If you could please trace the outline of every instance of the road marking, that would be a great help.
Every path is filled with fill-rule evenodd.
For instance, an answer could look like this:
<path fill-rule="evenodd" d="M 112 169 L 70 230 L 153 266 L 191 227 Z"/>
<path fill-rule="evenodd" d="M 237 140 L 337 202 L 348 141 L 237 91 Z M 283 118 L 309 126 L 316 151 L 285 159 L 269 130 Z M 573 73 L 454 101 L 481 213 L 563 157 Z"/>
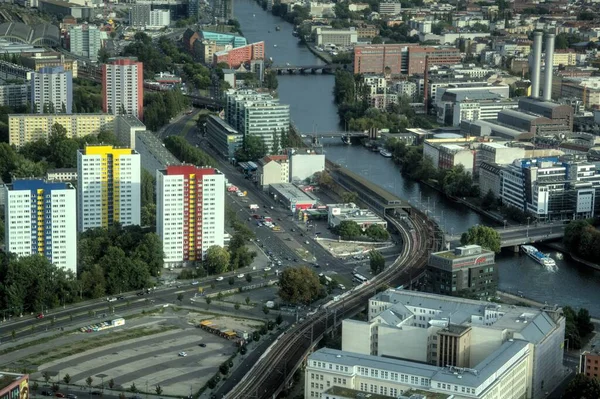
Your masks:
<path fill-rule="evenodd" d="M 182 290 L 174 292 L 174 294 L 186 293 L 185 292 L 187 291 L 185 290 Z"/>

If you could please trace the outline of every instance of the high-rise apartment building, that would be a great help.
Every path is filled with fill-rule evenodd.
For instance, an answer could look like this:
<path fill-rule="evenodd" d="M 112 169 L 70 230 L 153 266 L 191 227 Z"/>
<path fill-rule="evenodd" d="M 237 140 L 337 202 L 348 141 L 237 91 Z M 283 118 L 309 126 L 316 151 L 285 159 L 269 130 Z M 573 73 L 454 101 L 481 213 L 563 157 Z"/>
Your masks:
<path fill-rule="evenodd" d="M 70 114 L 72 111 L 72 100 L 73 94 L 72 75 L 72 71 L 65 71 L 63 67 L 45 67 L 32 74 L 31 83 L 31 109 L 33 113 L 59 113 Z"/>
<path fill-rule="evenodd" d="M 114 115 L 121 114 L 126 114 L 135 116 L 142 121 L 143 117 L 143 63 L 138 62 L 136 58 L 123 58 L 114 58 L 107 64 L 102 64 L 102 83 L 103 111 Z"/>
<path fill-rule="evenodd" d="M 164 260 L 165 267 L 186 265 L 190 262 L 202 260 L 208 248 L 215 245 L 224 246 L 224 225 L 225 179 L 224 175 L 214 168 L 198 167 L 190 165 L 180 165 L 170 166 L 163 170 L 157 170 L 157 233 L 163 242 Z"/>
<path fill-rule="evenodd" d="M 84 25 L 80 25 L 74 26 L 69 29 L 70 45 L 70 51 L 76 55 L 88 58 L 93 61 L 97 60 L 99 51 L 102 45 L 101 32 L 98 27 L 86 24 Z"/>
<path fill-rule="evenodd" d="M 78 151 L 77 156 L 77 169 L 78 179 L 77 192 L 78 230 L 82 232 L 91 228 L 108 227 L 117 222 L 124 226 L 140 224 L 140 185 L 141 177 L 140 154 L 128 148 L 116 148 L 112 146 L 94 145 Z"/>
<path fill-rule="evenodd" d="M 14 108 L 19 107 L 26 105 L 29 100 L 29 96 L 30 88 L 29 84 L 25 83 L 13 83 L 11 84 L 0 84 L 0 105 L 5 106 L 9 106 Z"/>
<path fill-rule="evenodd" d="M 170 22 L 170 10 L 160 10 L 162 9 L 152 10 L 151 4 L 134 4 L 130 6 L 129 15 L 129 20 L 130 26 L 141 28 L 157 28 L 169 26 Z"/>
<path fill-rule="evenodd" d="M 70 183 L 56 183 L 37 180 L 16 180 L 11 184 L 6 185 L 4 196 L 6 200 L 5 211 L 5 242 L 6 250 L 19 256 L 27 256 L 36 254 L 43 255 L 56 265 L 76 273 L 77 269 L 77 238 L 76 215 L 74 211 L 76 204 L 76 190 Z"/>
<path fill-rule="evenodd" d="M 279 103 L 279 99 L 275 98 L 267 93 L 262 93 L 251 90 L 232 90 L 227 91 L 226 98 L 226 121 L 233 127 L 245 136 L 253 135 L 261 138 L 270 151 L 272 147 L 275 134 L 279 135 L 283 132 L 289 132 L 290 118 L 289 105 L 283 105 Z"/>

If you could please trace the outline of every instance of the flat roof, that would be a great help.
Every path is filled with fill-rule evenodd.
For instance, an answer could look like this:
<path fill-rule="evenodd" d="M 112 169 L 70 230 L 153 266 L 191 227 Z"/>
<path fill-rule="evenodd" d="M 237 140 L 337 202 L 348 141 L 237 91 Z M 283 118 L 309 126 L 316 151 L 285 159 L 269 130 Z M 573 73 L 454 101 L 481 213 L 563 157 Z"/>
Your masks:
<path fill-rule="evenodd" d="M 367 180 L 361 176 L 345 168 L 341 168 L 337 170 L 338 172 L 346 175 L 370 190 L 371 191 L 385 201 L 389 203 L 392 202 L 402 202 L 408 204 L 400 198 L 396 196 L 388 191 L 383 189 L 377 185 Z"/>
<path fill-rule="evenodd" d="M 303 191 L 295 185 L 291 183 L 279 183 L 275 184 L 271 184 L 270 187 L 286 198 L 288 200 L 293 203 L 296 202 L 315 202 L 319 199 L 317 197 L 310 193 Z"/>
<path fill-rule="evenodd" d="M 14 382 L 26 376 L 25 374 L 15 373 L 6 372 L 0 371 L 0 390 L 4 389 L 10 385 Z"/>

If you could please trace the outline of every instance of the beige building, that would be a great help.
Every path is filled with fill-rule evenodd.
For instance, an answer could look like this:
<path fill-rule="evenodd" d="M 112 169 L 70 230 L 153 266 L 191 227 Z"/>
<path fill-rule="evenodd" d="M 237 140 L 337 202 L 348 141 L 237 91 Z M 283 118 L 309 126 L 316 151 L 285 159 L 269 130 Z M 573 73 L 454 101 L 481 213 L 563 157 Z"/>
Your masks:
<path fill-rule="evenodd" d="M 287 155 L 271 155 L 265 157 L 261 160 L 259 162 L 257 174 L 259 177 L 259 182 L 262 187 L 266 189 L 270 184 L 287 183 L 289 182 L 289 161 Z"/>
<path fill-rule="evenodd" d="M 600 108 L 600 79 L 597 77 L 592 77 L 585 79 L 563 79 L 560 90 L 560 97 L 569 97 L 578 98 L 583 100 L 584 107 L 589 108 Z"/>
<path fill-rule="evenodd" d="M 358 42 L 358 33 L 356 29 L 352 27 L 345 29 L 334 29 L 328 28 L 318 27 L 314 30 L 314 34 L 316 38 L 316 44 L 319 46 L 324 46 L 332 44 L 336 46 L 350 46 L 350 45 Z"/>
<path fill-rule="evenodd" d="M 116 115 L 102 114 L 72 114 L 68 115 L 62 114 L 11 114 L 8 116 L 9 134 L 9 143 L 18 148 L 27 143 L 42 139 L 46 141 L 49 137 L 52 126 L 57 123 L 66 129 L 66 133 L 68 138 L 87 136 L 93 134 L 97 134 L 104 129 L 109 130 L 113 130 L 113 125 Z"/>
<path fill-rule="evenodd" d="M 465 171 L 473 174 L 475 171 L 475 150 L 471 148 L 472 144 L 464 140 L 454 142 L 445 140 L 429 139 L 430 140 L 425 140 L 423 148 L 423 155 L 431 158 L 433 165 L 436 169 L 450 169 L 460 164 L 464 166 Z"/>

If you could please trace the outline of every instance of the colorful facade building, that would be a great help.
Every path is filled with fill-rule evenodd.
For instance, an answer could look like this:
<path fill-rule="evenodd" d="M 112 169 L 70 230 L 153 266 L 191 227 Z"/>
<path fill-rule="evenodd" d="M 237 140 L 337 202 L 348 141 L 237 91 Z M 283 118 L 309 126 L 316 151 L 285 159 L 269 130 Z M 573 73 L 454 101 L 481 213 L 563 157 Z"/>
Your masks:
<path fill-rule="evenodd" d="M 157 171 L 157 233 L 163 242 L 164 262 L 164 267 L 183 266 L 191 262 L 202 260 L 211 246 L 224 246 L 224 234 L 225 178 L 223 174 L 214 168 L 198 167 L 191 165 L 181 165 L 179 166 L 169 166 L 165 169 Z"/>
<path fill-rule="evenodd" d="M 20 256 L 43 255 L 55 265 L 77 273 L 77 239 L 76 218 L 74 210 L 76 206 L 76 190 L 70 183 L 58 182 L 52 182 L 36 179 L 34 180 L 16 180 L 11 184 L 6 185 L 4 195 L 6 200 L 5 213 L 5 243 L 7 251 Z"/>
<path fill-rule="evenodd" d="M 108 63 L 102 65 L 102 84 L 103 112 L 115 115 L 122 114 L 132 115 L 143 121 L 143 101 L 144 97 L 143 80 L 143 62 L 138 62 L 136 58 L 129 58 L 123 57 L 113 59 Z"/>
<path fill-rule="evenodd" d="M 141 176 L 140 154 L 128 148 L 116 148 L 112 146 L 100 145 L 93 145 L 77 152 L 77 164 L 78 184 L 77 189 L 78 229 L 81 233 L 91 228 L 108 227 L 117 222 L 124 226 L 140 224 Z"/>
<path fill-rule="evenodd" d="M 231 68 L 237 69 L 244 63 L 254 60 L 263 60 L 265 56 L 264 43 L 263 41 L 254 43 L 244 46 L 227 50 L 219 51 L 214 54 L 213 63 L 215 66 L 221 63 L 226 63 Z"/>
<path fill-rule="evenodd" d="M 29 391 L 29 374 L 11 373 L 2 371 L 0 374 L 0 399 L 29 399 L 30 396 Z"/>

